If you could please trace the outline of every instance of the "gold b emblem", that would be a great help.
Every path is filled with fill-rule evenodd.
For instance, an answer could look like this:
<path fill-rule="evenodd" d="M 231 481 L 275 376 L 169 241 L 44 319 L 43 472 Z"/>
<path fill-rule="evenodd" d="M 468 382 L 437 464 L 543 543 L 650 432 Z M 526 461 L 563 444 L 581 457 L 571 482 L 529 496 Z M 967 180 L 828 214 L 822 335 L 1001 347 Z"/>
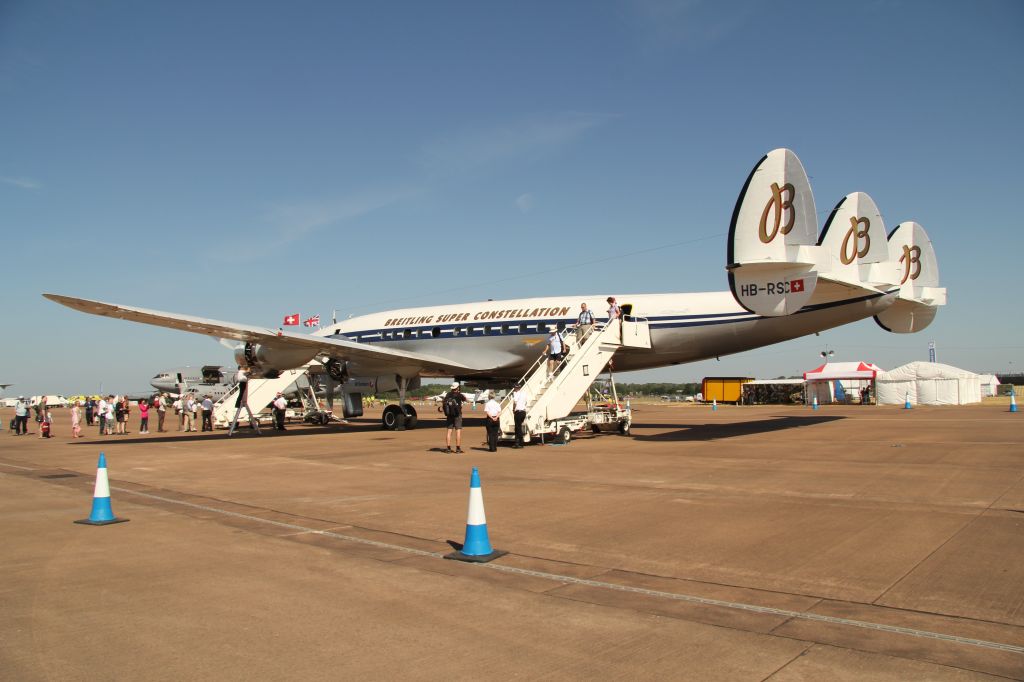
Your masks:
<path fill-rule="evenodd" d="M 869 234 L 870 222 L 868 218 L 863 217 L 857 218 L 851 216 L 850 221 L 851 225 L 849 230 L 845 236 L 840 249 L 840 260 L 844 265 L 848 265 L 854 261 L 858 257 L 862 258 L 867 255 L 870 247 L 870 238 Z M 863 223 L 863 230 L 858 228 Z M 863 238 L 863 246 L 861 247 L 860 242 Z"/>
<path fill-rule="evenodd" d="M 786 236 L 792 229 L 795 222 L 795 212 L 793 208 L 793 201 L 795 197 L 795 189 L 792 184 L 786 183 L 780 188 L 777 183 L 772 183 L 771 187 L 772 195 L 764 209 L 760 220 L 759 231 L 760 242 L 767 244 L 773 241 L 779 232 Z M 768 232 L 768 222 L 769 212 L 773 213 L 774 220 L 772 230 Z M 788 211 L 788 217 L 786 223 L 782 224 L 783 213 Z"/>
<path fill-rule="evenodd" d="M 921 273 L 921 266 L 920 261 L 921 249 L 917 246 L 912 247 L 905 245 L 903 247 L 903 254 L 899 260 L 899 262 L 904 264 L 904 273 L 900 285 L 904 284 L 908 279 L 916 280 Z"/>

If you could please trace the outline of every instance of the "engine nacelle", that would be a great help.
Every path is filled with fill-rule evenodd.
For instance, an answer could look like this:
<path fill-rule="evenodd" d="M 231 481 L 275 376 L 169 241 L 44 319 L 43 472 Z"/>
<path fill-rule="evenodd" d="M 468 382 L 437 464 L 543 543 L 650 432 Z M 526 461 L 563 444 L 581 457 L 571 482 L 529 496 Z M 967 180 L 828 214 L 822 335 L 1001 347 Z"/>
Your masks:
<path fill-rule="evenodd" d="M 385 375 L 383 376 L 357 376 L 349 377 L 342 390 L 346 393 L 355 392 L 366 394 L 375 394 L 398 390 L 398 379 L 393 375 Z M 421 387 L 421 378 L 417 376 L 407 380 L 407 390 L 413 390 Z"/>
<path fill-rule="evenodd" d="M 314 358 L 317 353 L 314 349 L 308 349 L 276 346 L 264 344 L 255 344 L 250 342 L 235 351 L 235 359 L 237 364 L 249 367 L 252 372 L 262 375 L 275 374 L 281 371 L 301 367 Z"/>

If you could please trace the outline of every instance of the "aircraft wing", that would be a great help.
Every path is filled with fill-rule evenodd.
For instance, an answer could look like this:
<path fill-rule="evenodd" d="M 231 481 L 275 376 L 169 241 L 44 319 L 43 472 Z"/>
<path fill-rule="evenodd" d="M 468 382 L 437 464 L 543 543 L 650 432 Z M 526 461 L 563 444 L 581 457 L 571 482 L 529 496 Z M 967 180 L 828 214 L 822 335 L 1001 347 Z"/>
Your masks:
<path fill-rule="evenodd" d="M 351 341 L 243 325 L 227 322 L 48 293 L 43 293 L 45 298 L 81 312 L 169 328 L 219 338 L 224 338 L 284 348 L 307 350 L 311 353 L 322 353 L 337 359 L 366 363 L 381 367 L 410 368 L 450 375 L 479 369 L 449 359 L 431 355 L 369 345 Z"/>

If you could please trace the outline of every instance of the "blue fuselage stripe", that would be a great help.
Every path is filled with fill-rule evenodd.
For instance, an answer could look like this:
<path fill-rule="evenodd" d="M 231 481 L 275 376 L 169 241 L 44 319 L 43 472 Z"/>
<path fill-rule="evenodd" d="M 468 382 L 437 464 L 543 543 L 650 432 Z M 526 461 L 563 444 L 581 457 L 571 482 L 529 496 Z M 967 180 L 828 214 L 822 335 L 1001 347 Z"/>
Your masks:
<path fill-rule="evenodd" d="M 442 325 L 420 325 L 400 328 L 374 329 L 327 335 L 331 338 L 345 338 L 363 343 L 411 341 L 427 339 L 446 339 L 497 336 L 546 335 L 548 327 L 554 325 L 566 326 L 575 323 L 575 318 L 551 318 L 521 322 L 496 323 L 492 322 Z M 744 311 L 687 315 L 670 315 L 645 317 L 652 329 L 666 329 L 707 326 L 754 321 L 767 318 Z M 875 299 L 893 292 L 881 292 L 850 299 L 806 306 L 795 314 L 803 314 Z"/>

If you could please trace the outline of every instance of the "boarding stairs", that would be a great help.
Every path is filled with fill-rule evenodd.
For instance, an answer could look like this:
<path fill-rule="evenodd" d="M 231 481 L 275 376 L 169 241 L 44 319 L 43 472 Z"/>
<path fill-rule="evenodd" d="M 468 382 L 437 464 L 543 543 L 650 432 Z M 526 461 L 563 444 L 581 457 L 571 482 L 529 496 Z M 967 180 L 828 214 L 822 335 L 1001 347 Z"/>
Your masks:
<path fill-rule="evenodd" d="M 586 336 L 577 342 L 574 327 L 567 328 L 561 335 L 563 348 L 568 348 L 568 353 L 549 375 L 547 364 L 548 355 L 543 353 L 520 380 L 529 399 L 524 426 L 525 441 L 542 434 L 556 432 L 557 420 L 567 417 L 584 396 L 618 350 L 625 347 L 651 349 L 650 324 L 644 319 L 626 318 L 593 325 Z M 502 400 L 499 420 L 503 441 L 514 437 L 513 391 Z"/>
<path fill-rule="evenodd" d="M 286 393 L 293 384 L 298 391 L 306 413 L 319 410 L 319 404 L 310 384 L 307 372 L 307 367 L 282 371 L 277 378 L 255 379 L 248 379 L 248 405 L 253 414 L 257 415 L 273 401 L 278 391 Z M 236 412 L 236 401 L 241 385 L 235 385 L 230 391 L 214 404 L 213 413 L 214 427 L 228 428 Z M 247 416 L 243 410 L 243 418 Z"/>

